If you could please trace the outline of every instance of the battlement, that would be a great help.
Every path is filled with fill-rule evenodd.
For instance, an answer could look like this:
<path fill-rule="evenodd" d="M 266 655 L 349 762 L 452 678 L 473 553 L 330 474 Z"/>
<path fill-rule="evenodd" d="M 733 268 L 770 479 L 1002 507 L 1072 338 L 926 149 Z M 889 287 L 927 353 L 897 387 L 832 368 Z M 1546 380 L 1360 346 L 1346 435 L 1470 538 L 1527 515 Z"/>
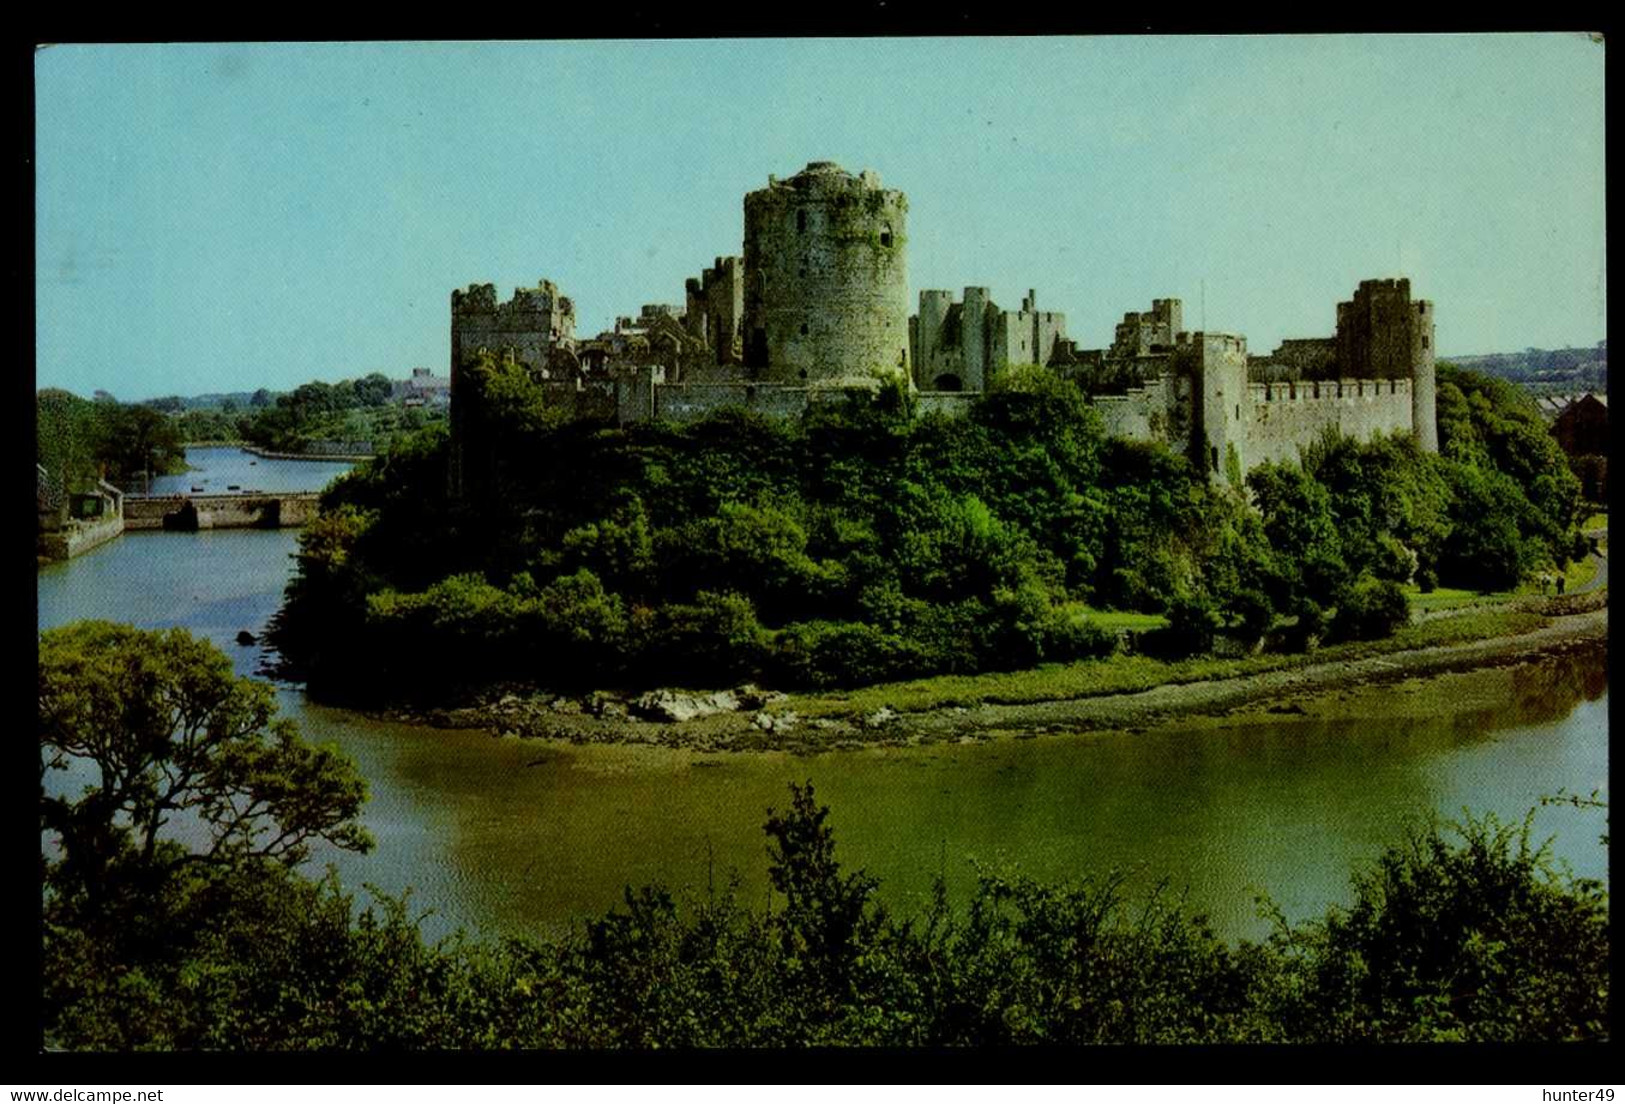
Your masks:
<path fill-rule="evenodd" d="M 1253 383 L 1248 384 L 1249 398 L 1255 403 L 1306 402 L 1397 397 L 1409 403 L 1412 390 L 1411 381 L 1402 379 L 1354 379 L 1344 378 L 1332 380 L 1307 380 Z"/>
<path fill-rule="evenodd" d="M 1242 335 L 1219 332 L 1196 331 L 1177 333 L 1174 343 L 1176 349 L 1200 349 L 1225 353 L 1238 354 L 1245 358 L 1246 354 L 1246 338 Z"/>
<path fill-rule="evenodd" d="M 1362 280 L 1357 287 L 1356 297 L 1383 294 L 1397 294 L 1409 298 L 1410 290 L 1410 282 L 1408 278 L 1385 278 Z"/>
<path fill-rule="evenodd" d="M 883 188 L 878 174 L 867 169 L 855 175 L 833 162 L 810 162 L 805 169 L 784 181 L 770 174 L 768 188 L 746 194 L 745 201 L 748 222 L 750 210 L 766 207 L 792 206 L 808 202 L 846 204 L 859 201 L 872 212 L 889 210 L 901 213 L 907 210 L 906 198 L 902 192 Z"/>
<path fill-rule="evenodd" d="M 497 309 L 497 296 L 495 284 L 470 284 L 466 290 L 452 290 L 452 307 L 454 314 L 473 313 L 494 313 Z"/>
<path fill-rule="evenodd" d="M 465 291 L 452 291 L 452 310 L 454 316 L 466 316 L 494 315 L 500 317 L 545 314 L 568 318 L 573 329 L 574 309 L 572 301 L 560 295 L 556 283 L 543 279 L 534 287 L 516 289 L 510 301 L 499 303 L 495 284 L 471 284 Z"/>

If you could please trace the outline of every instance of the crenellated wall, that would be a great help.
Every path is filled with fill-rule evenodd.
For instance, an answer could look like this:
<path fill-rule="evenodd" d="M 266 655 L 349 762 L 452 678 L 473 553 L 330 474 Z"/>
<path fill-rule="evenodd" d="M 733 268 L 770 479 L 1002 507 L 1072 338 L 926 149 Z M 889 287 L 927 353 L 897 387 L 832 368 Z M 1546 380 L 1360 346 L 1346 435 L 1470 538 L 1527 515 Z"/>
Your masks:
<path fill-rule="evenodd" d="M 1317 439 L 1328 425 L 1344 435 L 1364 439 L 1374 434 L 1411 430 L 1413 390 L 1409 379 L 1346 379 L 1249 384 L 1248 408 L 1251 413 L 1244 470 L 1267 461 L 1298 461 L 1303 447 Z"/>

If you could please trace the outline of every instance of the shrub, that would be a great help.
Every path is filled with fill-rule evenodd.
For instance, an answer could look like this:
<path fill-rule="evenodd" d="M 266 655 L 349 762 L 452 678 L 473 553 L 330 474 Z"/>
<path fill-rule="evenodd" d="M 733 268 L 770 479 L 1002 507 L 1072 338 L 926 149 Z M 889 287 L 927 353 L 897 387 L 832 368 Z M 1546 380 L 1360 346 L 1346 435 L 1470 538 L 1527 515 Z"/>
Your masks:
<path fill-rule="evenodd" d="M 1153 649 L 1170 656 L 1181 657 L 1203 654 L 1212 650 L 1216 636 L 1222 627 L 1222 618 L 1209 600 L 1196 597 L 1179 597 L 1169 604 L 1167 627 L 1150 635 Z"/>
<path fill-rule="evenodd" d="M 1530 845 L 1531 814 L 1518 825 L 1503 825 L 1493 817 L 1415 832 L 1355 878 L 1356 903 L 1278 939 L 1294 966 L 1282 991 L 1293 994 L 1277 1012 L 1296 1037 L 1319 1042 L 1418 1041 L 1558 1041 L 1602 1038 L 1607 1033 L 1609 944 L 1606 895 L 1599 882 L 1562 877 L 1553 869 L 1547 848 Z"/>
<path fill-rule="evenodd" d="M 1409 621 L 1409 604 L 1399 584 L 1387 579 L 1378 579 L 1365 574 L 1341 595 L 1336 613 L 1330 627 L 1330 638 L 1335 641 L 1370 640 L 1388 636 Z"/>
<path fill-rule="evenodd" d="M 790 624 L 779 632 L 774 641 L 772 662 L 775 671 L 791 685 L 810 688 L 846 687 L 910 677 L 921 669 L 919 648 L 904 639 L 862 622 L 813 621 Z"/>

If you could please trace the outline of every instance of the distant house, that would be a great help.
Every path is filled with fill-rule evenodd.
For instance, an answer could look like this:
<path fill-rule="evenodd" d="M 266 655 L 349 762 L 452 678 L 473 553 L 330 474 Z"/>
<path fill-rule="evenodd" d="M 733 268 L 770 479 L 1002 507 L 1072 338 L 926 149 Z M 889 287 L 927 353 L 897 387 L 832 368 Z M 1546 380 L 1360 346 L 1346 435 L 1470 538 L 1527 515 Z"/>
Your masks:
<path fill-rule="evenodd" d="M 425 407 L 442 410 L 450 405 L 450 377 L 435 376 L 427 367 L 412 368 L 412 377 L 402 381 L 394 381 L 392 398 L 406 407 Z"/>
<path fill-rule="evenodd" d="M 1582 482 L 1584 496 L 1595 503 L 1605 500 L 1607 492 L 1606 473 L 1608 446 L 1608 408 L 1606 396 L 1590 393 L 1568 403 L 1554 419 L 1551 431 L 1570 461 L 1571 466 Z"/>
<path fill-rule="evenodd" d="M 1606 397 L 1591 393 L 1582 396 L 1568 403 L 1555 418 L 1551 430 L 1565 452 L 1572 457 L 1583 455 L 1602 455 L 1608 452 L 1608 407 Z"/>

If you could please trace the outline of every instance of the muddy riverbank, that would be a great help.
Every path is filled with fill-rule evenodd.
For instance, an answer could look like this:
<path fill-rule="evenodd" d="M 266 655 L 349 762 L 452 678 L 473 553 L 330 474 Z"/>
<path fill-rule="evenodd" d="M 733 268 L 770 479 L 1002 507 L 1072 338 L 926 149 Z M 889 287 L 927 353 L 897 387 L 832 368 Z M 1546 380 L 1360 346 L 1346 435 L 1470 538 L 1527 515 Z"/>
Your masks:
<path fill-rule="evenodd" d="M 1548 617 L 1542 626 L 1520 634 L 1348 659 L 1314 661 L 1238 676 L 1166 683 L 1144 690 L 1014 704 L 984 701 L 919 710 L 877 709 L 829 710 L 827 697 L 814 717 L 798 713 L 802 698 L 749 687 L 706 693 L 667 691 L 635 696 L 598 693 L 582 698 L 507 692 L 480 703 L 450 709 L 380 711 L 383 719 L 577 744 L 643 744 L 713 752 L 786 751 L 806 754 L 871 746 L 904 746 L 1031 737 L 1046 732 L 1141 730 L 1199 717 L 1218 717 L 1240 712 L 1288 715 L 1306 713 L 1314 699 L 1333 697 L 1361 688 L 1476 669 L 1523 665 L 1554 656 L 1598 652 L 1606 663 L 1607 615 L 1605 594 L 1520 602 L 1521 608 Z M 1428 709 L 1425 691 L 1396 701 L 1395 708 Z"/>

